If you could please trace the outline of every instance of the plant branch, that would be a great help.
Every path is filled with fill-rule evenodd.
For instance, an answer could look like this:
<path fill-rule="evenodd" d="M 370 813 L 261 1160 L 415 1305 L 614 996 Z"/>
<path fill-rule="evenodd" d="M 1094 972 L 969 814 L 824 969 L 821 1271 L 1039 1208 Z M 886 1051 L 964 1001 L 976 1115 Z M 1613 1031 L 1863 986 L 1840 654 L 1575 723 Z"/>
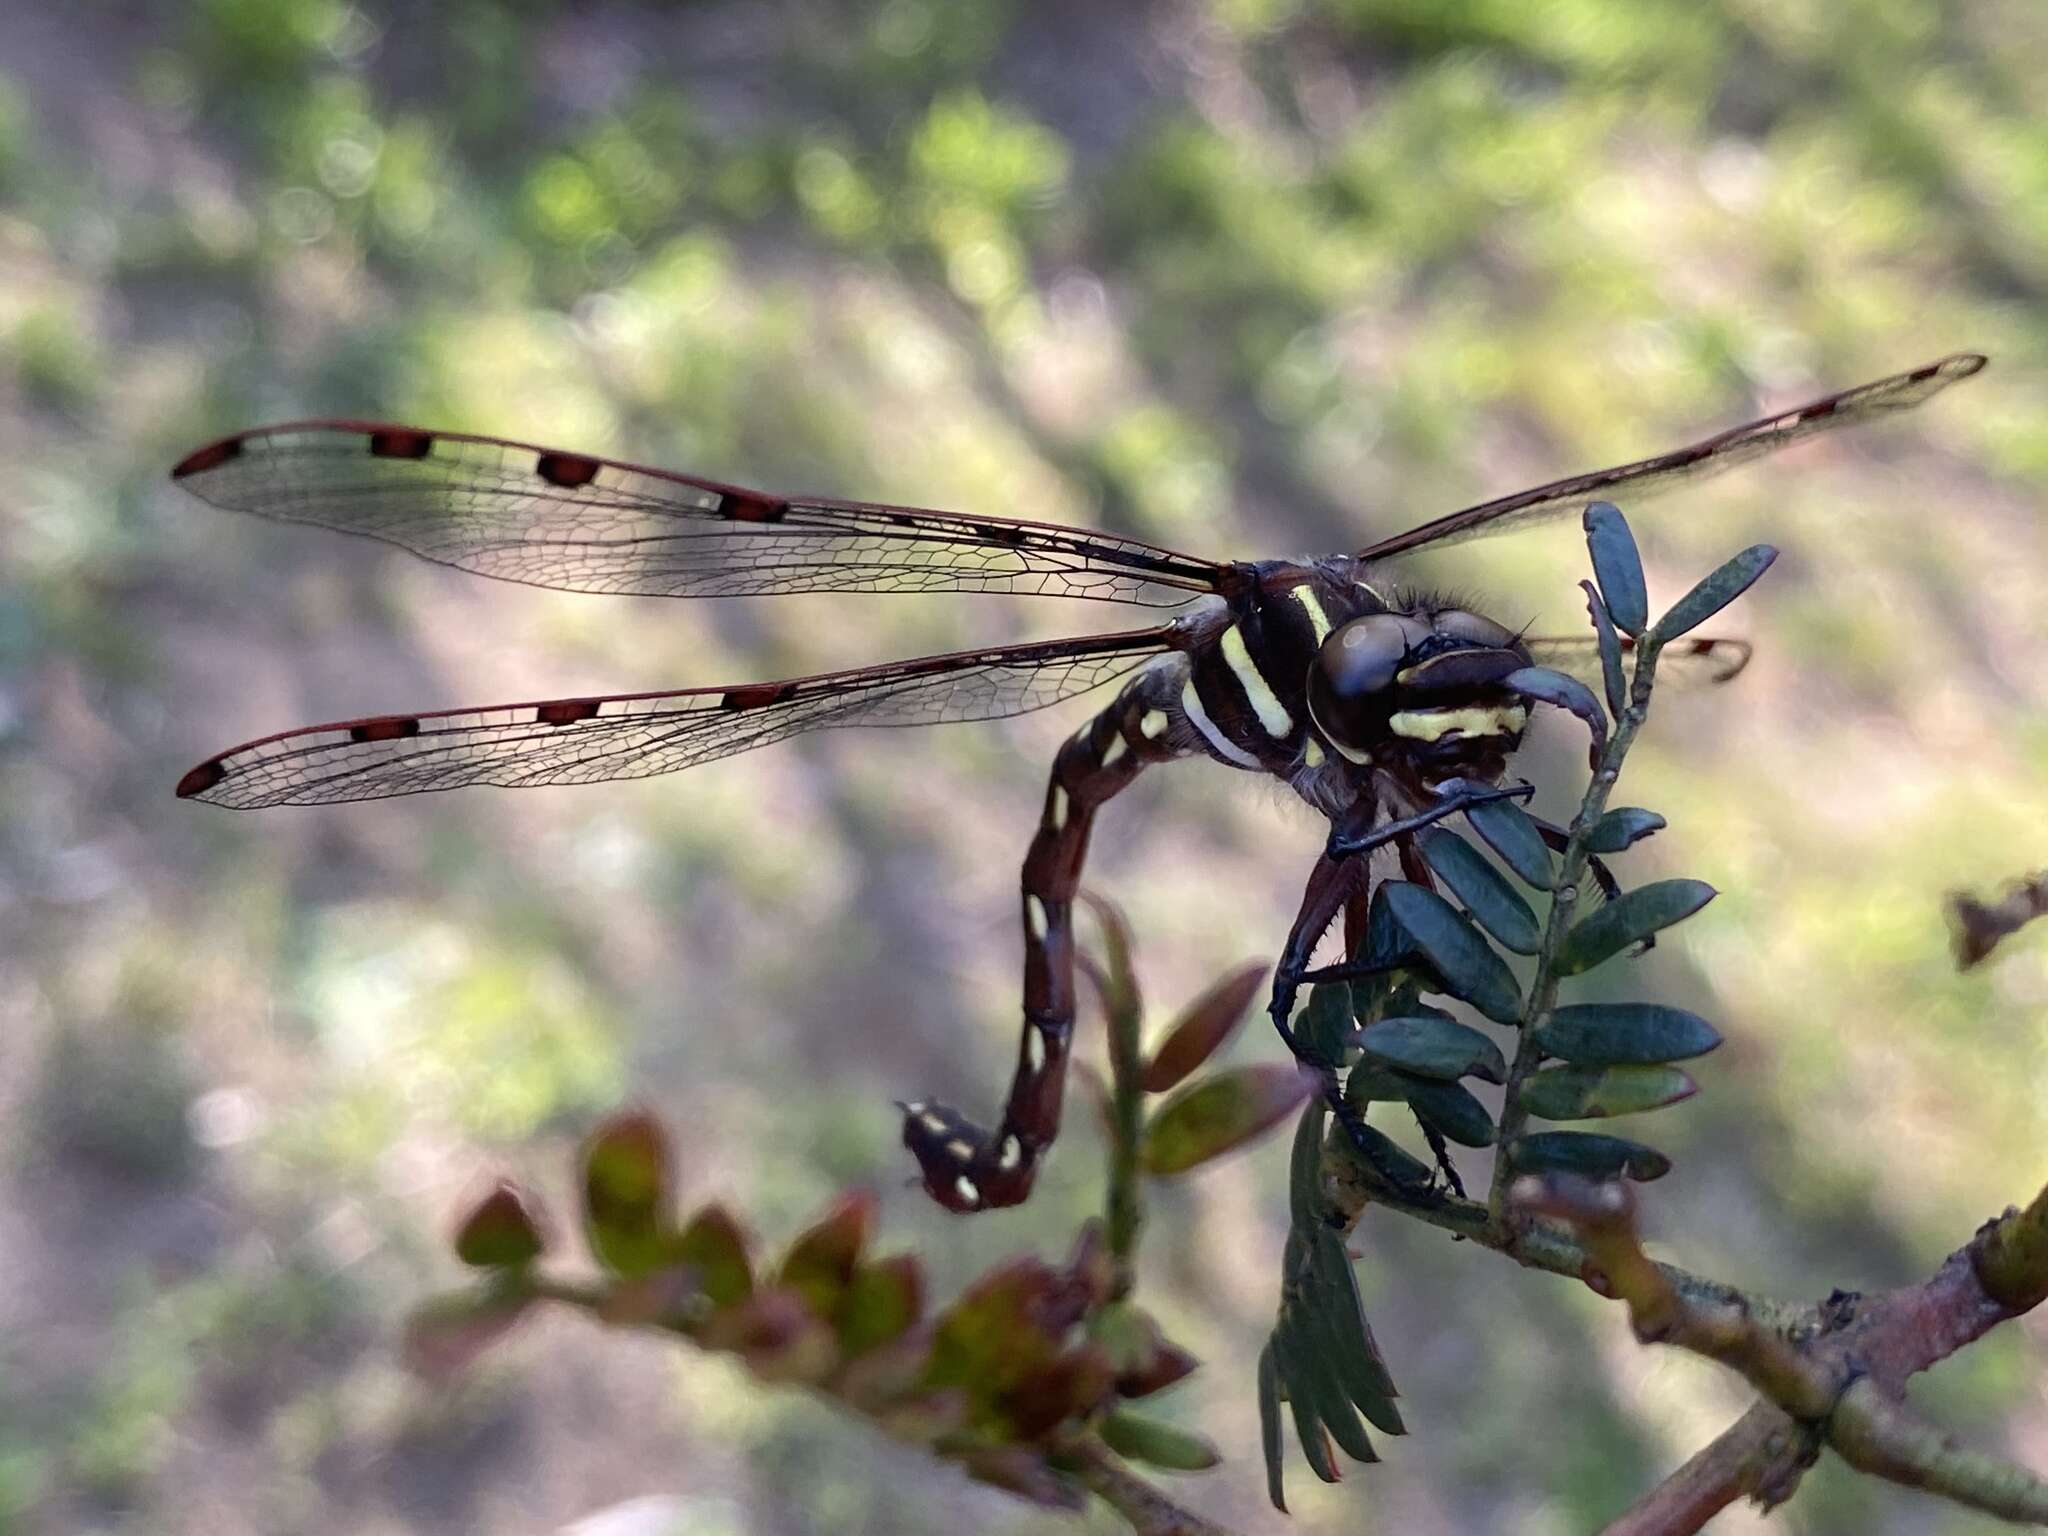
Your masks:
<path fill-rule="evenodd" d="M 1759 1399 L 1741 1417 L 1625 1513 L 1603 1528 L 1598 1536 L 1667 1536 L 1671 1533 L 1694 1531 L 1742 1496 L 1749 1496 L 1770 1507 L 1788 1497 L 1811 1458 L 1810 1439 L 1782 1409 Z"/>
<path fill-rule="evenodd" d="M 1071 1474 L 1112 1508 L 1130 1525 L 1137 1536 L 1232 1536 L 1228 1530 L 1178 1506 L 1160 1490 L 1131 1472 L 1127 1466 L 1092 1437 L 1075 1440 L 1062 1458 Z"/>
<path fill-rule="evenodd" d="M 1528 1116 L 1521 1102 L 1522 1087 L 1540 1065 L 1544 1055 L 1534 1042 L 1533 1033 L 1555 1004 L 1558 985 L 1555 963 L 1576 916 L 1579 892 L 1588 865 L 1587 835 L 1603 814 L 1625 758 L 1647 718 L 1656 665 L 1662 648 L 1652 632 L 1637 645 L 1629 702 L 1604 746 L 1583 800 L 1570 826 L 1551 889 L 1552 900 L 1519 1024 L 1516 1050 L 1509 1071 L 1496 1140 L 1498 1149 L 1488 1203 L 1490 1225 L 1496 1235 L 1507 1239 L 1513 1230 L 1507 1220 L 1506 1197 L 1514 1173 L 1505 1152 L 1509 1144 L 1523 1133 Z"/>

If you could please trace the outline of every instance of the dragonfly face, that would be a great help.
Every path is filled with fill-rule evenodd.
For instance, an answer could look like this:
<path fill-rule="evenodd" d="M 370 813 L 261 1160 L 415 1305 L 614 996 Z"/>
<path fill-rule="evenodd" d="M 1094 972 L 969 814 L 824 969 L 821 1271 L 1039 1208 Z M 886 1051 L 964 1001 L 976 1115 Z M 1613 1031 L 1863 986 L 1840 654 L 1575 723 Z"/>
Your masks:
<path fill-rule="evenodd" d="M 1411 878 L 1427 880 L 1408 817 L 1377 821 L 1385 810 L 1426 810 L 1439 786 L 1501 778 L 1528 718 L 1506 679 L 1530 663 L 1597 669 L 1593 639 L 1525 637 L 1447 601 L 1382 589 L 1379 561 L 1578 510 L 1595 495 L 1635 497 L 1729 468 L 1823 431 L 1913 406 L 1983 368 L 1982 356 L 1960 354 L 1722 432 L 1685 448 L 1478 504 L 1347 554 L 1305 562 L 1219 562 L 1088 529 L 862 502 L 782 496 L 537 445 L 381 423 L 317 420 L 245 431 L 195 450 L 172 476 L 221 507 L 388 541 L 430 560 L 506 580 L 584 592 L 717 598 L 812 591 L 1047 594 L 1162 608 L 1203 601 L 1180 618 L 1148 628 L 987 648 L 794 679 L 385 716 L 301 728 L 253 740 L 200 762 L 177 783 L 178 795 L 242 809 L 366 799 L 463 786 L 580 783 L 664 773 L 818 729 L 991 719 L 1027 712 L 1123 677 L 1122 691 L 1060 748 L 1022 875 L 1024 1026 L 1010 1096 L 993 1132 L 928 1101 L 906 1106 L 904 1136 L 935 1199 L 963 1212 L 1021 1201 L 1057 1128 L 1075 1005 L 1072 912 L 1094 813 L 1148 765 L 1194 754 L 1283 779 L 1338 823 L 1276 971 L 1276 1018 L 1323 930 L 1365 890 L 1364 862 L 1347 851 L 1391 840 Z M 1725 682 L 1749 656 L 1742 642 L 1689 638 L 1661 667 Z"/>

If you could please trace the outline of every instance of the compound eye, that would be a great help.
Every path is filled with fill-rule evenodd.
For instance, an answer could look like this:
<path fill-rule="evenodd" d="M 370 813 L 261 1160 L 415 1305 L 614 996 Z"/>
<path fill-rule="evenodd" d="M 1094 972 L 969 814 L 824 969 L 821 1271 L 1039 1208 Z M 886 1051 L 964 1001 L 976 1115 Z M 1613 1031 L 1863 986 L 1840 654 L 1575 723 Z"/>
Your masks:
<path fill-rule="evenodd" d="M 1434 614 L 1434 629 L 1437 634 L 1487 648 L 1504 649 L 1513 646 L 1515 637 L 1512 632 L 1495 622 L 1465 610 L 1449 609 Z"/>
<path fill-rule="evenodd" d="M 1429 633 L 1428 627 L 1405 615 L 1383 613 L 1364 616 L 1342 625 L 1323 642 L 1315 666 L 1334 697 L 1344 700 L 1358 700 L 1389 690 L 1404 659 Z"/>

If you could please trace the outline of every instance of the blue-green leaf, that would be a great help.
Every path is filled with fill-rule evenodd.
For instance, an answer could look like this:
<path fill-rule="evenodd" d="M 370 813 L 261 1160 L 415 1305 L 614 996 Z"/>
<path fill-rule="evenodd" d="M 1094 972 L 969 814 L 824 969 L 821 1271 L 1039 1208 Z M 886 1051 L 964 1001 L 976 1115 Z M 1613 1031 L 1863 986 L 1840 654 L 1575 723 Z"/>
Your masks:
<path fill-rule="evenodd" d="M 1520 1173 L 1564 1172 L 1598 1180 L 1626 1177 L 1645 1182 L 1660 1178 L 1671 1170 L 1670 1158 L 1655 1149 L 1624 1138 L 1594 1133 L 1570 1131 L 1545 1131 L 1522 1136 L 1509 1143 L 1505 1151 L 1511 1166 Z"/>
<path fill-rule="evenodd" d="M 1540 944 L 1541 930 L 1529 905 L 1477 850 L 1456 834 L 1441 827 L 1429 827 L 1417 835 L 1417 843 L 1430 866 L 1474 918 L 1506 948 L 1520 954 L 1534 954 Z"/>
<path fill-rule="evenodd" d="M 1706 1020 L 1685 1010 L 1646 1003 L 1570 1004 L 1556 1008 L 1533 1033 L 1534 1042 L 1550 1056 L 1580 1065 L 1654 1064 L 1690 1059 L 1718 1047 L 1722 1038 Z"/>
<path fill-rule="evenodd" d="M 1678 1102 L 1697 1093 L 1697 1083 L 1682 1069 L 1664 1065 L 1596 1067 L 1566 1065 L 1537 1072 L 1523 1083 L 1519 1101 L 1528 1112 L 1546 1120 L 1571 1120 L 1597 1118 L 1645 1112 Z"/>
<path fill-rule="evenodd" d="M 1632 636 L 1640 636 L 1649 623 L 1644 575 L 1633 536 L 1619 509 L 1609 502 L 1597 501 L 1587 505 L 1582 519 L 1599 588 L 1615 626 Z"/>
<path fill-rule="evenodd" d="M 1368 1056 L 1381 1063 L 1418 1076 L 1450 1080 L 1470 1075 L 1497 1084 L 1505 1082 L 1506 1064 L 1501 1050 L 1480 1032 L 1441 1016 L 1422 1015 L 1385 1019 L 1371 1025 L 1357 1035 L 1357 1044 Z"/>
<path fill-rule="evenodd" d="M 1585 846 L 1591 853 L 1606 854 L 1617 853 L 1666 826 L 1665 818 L 1655 812 L 1635 807 L 1621 807 L 1607 812 L 1588 832 L 1585 839 Z"/>
<path fill-rule="evenodd" d="M 1380 889 L 1391 915 L 1411 937 L 1434 970 L 1454 993 L 1497 1023 L 1516 1023 L 1521 1007 L 1520 989 L 1507 965 L 1463 915 L 1436 893 L 1409 882 L 1388 880 Z"/>
<path fill-rule="evenodd" d="M 1464 812 L 1467 821 L 1523 882 L 1536 889 L 1549 890 L 1554 878 L 1550 851 L 1534 821 L 1513 800 L 1501 799 L 1470 806 Z"/>
<path fill-rule="evenodd" d="M 1650 633 L 1650 640 L 1661 644 L 1686 633 L 1711 617 L 1738 597 L 1761 576 L 1776 558 L 1778 551 L 1768 544 L 1757 544 L 1738 554 L 1706 577 L 1660 618 Z"/>
<path fill-rule="evenodd" d="M 1559 975 L 1575 975 L 1591 969 L 1623 949 L 1694 914 L 1717 894 L 1713 887 L 1694 879 L 1672 879 L 1654 882 L 1623 894 L 1580 919 L 1567 935 L 1554 967 Z"/>

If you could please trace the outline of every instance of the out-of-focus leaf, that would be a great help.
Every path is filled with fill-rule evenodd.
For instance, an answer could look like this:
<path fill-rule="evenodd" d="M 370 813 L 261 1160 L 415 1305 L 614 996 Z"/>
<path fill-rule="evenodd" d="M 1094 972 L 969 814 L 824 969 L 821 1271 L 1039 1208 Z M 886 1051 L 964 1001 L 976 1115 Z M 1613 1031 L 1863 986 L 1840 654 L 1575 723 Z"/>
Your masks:
<path fill-rule="evenodd" d="M 1628 946 L 1645 939 L 1695 913 L 1717 894 L 1712 886 L 1694 879 L 1667 879 L 1628 891 L 1581 918 L 1566 935 L 1554 968 L 1559 975 L 1576 975 L 1595 967 Z"/>
<path fill-rule="evenodd" d="M 1689 1059 L 1713 1050 L 1722 1039 L 1707 1020 L 1685 1010 L 1646 1003 L 1572 1004 L 1556 1008 L 1532 1036 L 1547 1054 L 1578 1065 L 1654 1064 Z"/>
<path fill-rule="evenodd" d="M 1056 1358 L 1019 1381 L 1002 1396 L 1001 1411 L 1015 1437 L 1036 1441 L 1069 1419 L 1091 1416 L 1103 1407 L 1114 1391 L 1114 1369 L 1102 1350 L 1090 1343 L 1062 1351 Z"/>
<path fill-rule="evenodd" d="M 922 1313 L 924 1285 L 922 1266 L 913 1254 L 896 1254 L 856 1268 L 840 1302 L 837 1321 L 842 1351 L 849 1357 L 857 1357 L 896 1341 L 912 1327 Z"/>
<path fill-rule="evenodd" d="M 1101 974 L 1096 979 L 1103 992 L 1105 1008 L 1113 1014 L 1125 1014 L 1134 1019 L 1142 1016 L 1143 1002 L 1132 959 L 1133 947 L 1129 926 L 1120 908 L 1105 898 L 1085 890 L 1082 896 L 1096 914 L 1100 925 L 1105 964 Z"/>
<path fill-rule="evenodd" d="M 1435 892 L 1409 882 L 1389 880 L 1380 887 L 1389 911 L 1414 940 L 1430 964 L 1455 993 L 1497 1023 L 1515 1023 L 1521 1007 L 1520 989 L 1507 965 L 1465 917 Z"/>
<path fill-rule="evenodd" d="M 1589 760 L 1596 769 L 1606 746 L 1608 721 L 1600 702 L 1585 685 L 1567 674 L 1543 667 L 1530 667 L 1516 671 L 1503 680 L 1503 686 L 1525 697 L 1566 709 L 1586 724 L 1590 735 Z"/>
<path fill-rule="evenodd" d="M 1656 812 L 1634 807 L 1620 807 L 1607 812 L 1587 833 L 1584 844 L 1590 852 L 1600 854 L 1617 853 L 1666 826 L 1666 819 Z"/>
<path fill-rule="evenodd" d="M 1506 1081 L 1506 1062 L 1500 1049 L 1480 1032 L 1446 1018 L 1426 1015 L 1381 1020 L 1365 1029 L 1357 1037 L 1359 1048 L 1377 1061 L 1418 1076 L 1451 1080 L 1470 1075 L 1495 1084 Z"/>
<path fill-rule="evenodd" d="M 1128 1459 L 1168 1470 L 1181 1471 L 1203 1471 L 1218 1465 L 1222 1458 L 1213 1444 L 1203 1436 L 1129 1409 L 1118 1408 L 1105 1415 L 1098 1428 L 1103 1441 L 1114 1451 Z"/>
<path fill-rule="evenodd" d="M 1464 813 L 1467 821 L 1525 884 L 1537 889 L 1549 890 L 1554 878 L 1551 854 L 1533 820 L 1512 800 L 1500 799 L 1469 806 Z"/>
<path fill-rule="evenodd" d="M 1643 570 L 1633 535 L 1619 509 L 1609 502 L 1593 502 L 1584 510 L 1583 523 L 1597 582 L 1615 626 L 1633 636 L 1640 636 L 1648 625 L 1647 597 Z"/>
<path fill-rule="evenodd" d="M 1263 962 L 1252 962 L 1224 976 L 1190 1003 L 1170 1028 L 1144 1068 L 1140 1085 L 1149 1093 L 1164 1093 L 1177 1085 L 1219 1049 L 1240 1026 L 1268 970 Z"/>
<path fill-rule="evenodd" d="M 928 1320 L 914 1324 L 895 1339 L 857 1354 L 849 1353 L 834 1386 L 835 1392 L 864 1411 L 878 1414 L 886 1405 L 925 1403 L 927 1409 L 949 1414 L 964 1418 L 973 1406 L 972 1395 L 958 1387 L 932 1388 L 928 1381 L 933 1356 L 935 1328 Z M 923 1428 L 923 1414 L 916 1414 L 908 1427 L 913 1434 Z M 939 1432 L 955 1427 L 948 1423 Z"/>
<path fill-rule="evenodd" d="M 509 1181 L 501 1181 L 472 1210 L 458 1228 L 454 1245 L 458 1260 L 473 1267 L 491 1269 L 524 1266 L 541 1256 L 546 1246 L 538 1206 L 524 1190 Z"/>
<path fill-rule="evenodd" d="M 794 1240 L 772 1284 L 805 1297 L 819 1317 L 834 1318 L 872 1230 L 875 1217 L 875 1199 L 869 1191 L 853 1191 L 838 1198 L 822 1218 Z"/>
<path fill-rule="evenodd" d="M 1403 1078 L 1404 1097 L 1414 1112 L 1431 1127 L 1452 1141 L 1470 1147 L 1483 1147 L 1493 1144 L 1496 1134 L 1494 1122 L 1482 1104 L 1462 1084 L 1399 1074 Z"/>
<path fill-rule="evenodd" d="M 980 1401 L 989 1401 L 1045 1367 L 1057 1356 L 1063 1334 L 1085 1313 L 1085 1303 L 1067 1277 L 1035 1257 L 1019 1257 L 986 1272 L 934 1317 L 932 1357 L 926 1380 L 931 1387 L 964 1387 Z"/>
<path fill-rule="evenodd" d="M 1077 1231 L 1062 1277 L 1067 1298 L 1065 1305 L 1075 1308 L 1074 1318 L 1107 1301 L 1118 1279 L 1118 1262 L 1109 1250 L 1106 1226 L 1102 1218 L 1089 1218 Z"/>
<path fill-rule="evenodd" d="M 757 1290 L 745 1301 L 712 1314 L 697 1335 L 703 1347 L 737 1353 L 753 1373 L 765 1381 L 781 1383 L 817 1383 L 829 1375 L 840 1359 L 835 1335 L 829 1321 L 817 1315 L 806 1297 L 790 1290 Z"/>
<path fill-rule="evenodd" d="M 1524 1081 L 1520 1102 L 1529 1113 L 1547 1120 L 1573 1120 L 1614 1116 L 1653 1110 L 1686 1099 L 1697 1091 L 1697 1083 L 1680 1068 L 1659 1065 L 1595 1067 L 1566 1066 L 1541 1070 Z"/>
<path fill-rule="evenodd" d="M 401 1354 L 408 1368 L 428 1380 L 445 1381 L 468 1366 L 484 1349 L 510 1331 L 524 1316 L 532 1300 L 531 1293 L 523 1285 L 503 1288 L 492 1287 L 463 1291 L 434 1298 L 416 1307 L 407 1320 Z"/>
<path fill-rule="evenodd" d="M 1627 706 L 1627 679 L 1623 669 L 1621 644 L 1610 616 L 1597 588 L 1592 582 L 1583 580 L 1579 583 L 1587 596 L 1589 617 L 1595 632 L 1596 644 L 1601 663 L 1604 694 L 1612 718 L 1619 721 Z"/>
<path fill-rule="evenodd" d="M 1141 1158 L 1147 1172 L 1161 1176 L 1184 1172 L 1254 1139 L 1293 1112 L 1315 1089 L 1314 1079 L 1289 1063 L 1268 1063 L 1223 1070 L 1177 1090 L 1147 1124 Z"/>
<path fill-rule="evenodd" d="M 671 1152 L 665 1130 L 651 1113 L 632 1111 L 612 1117 L 600 1125 L 586 1141 L 583 1154 L 584 1215 L 588 1239 L 600 1263 L 620 1275 L 646 1274 L 671 1262 L 670 1192 L 672 1183 Z"/>
<path fill-rule="evenodd" d="M 1521 1172 L 1567 1172 L 1595 1179 L 1609 1179 L 1624 1176 L 1645 1182 L 1660 1178 L 1671 1170 L 1670 1158 L 1655 1149 L 1628 1139 L 1600 1134 L 1569 1131 L 1547 1131 L 1522 1136 L 1509 1143 L 1506 1150 L 1511 1166 Z"/>
<path fill-rule="evenodd" d="M 753 1292 L 753 1278 L 745 1235 L 734 1217 L 722 1206 L 714 1204 L 701 1209 L 670 1244 L 671 1261 L 694 1269 L 702 1292 L 716 1308 L 730 1306 L 746 1299 Z"/>
<path fill-rule="evenodd" d="M 1257 1398 L 1261 1429 L 1261 1447 L 1266 1469 L 1269 1499 L 1275 1508 L 1285 1513 L 1279 1379 L 1273 1344 L 1270 1338 L 1257 1359 Z"/>
<path fill-rule="evenodd" d="M 1417 841 L 1428 864 L 1465 906 L 1472 917 L 1506 948 L 1520 954 L 1535 954 L 1542 934 L 1531 907 L 1474 847 L 1456 834 L 1441 827 L 1429 827 L 1418 834 Z"/>
<path fill-rule="evenodd" d="M 1705 621 L 1737 598 L 1757 580 L 1776 558 L 1778 550 L 1766 544 L 1757 544 L 1741 552 L 1706 577 L 1661 617 L 1650 632 L 1650 640 L 1660 644 L 1681 636 Z"/>
<path fill-rule="evenodd" d="M 1316 1059 L 1333 1064 L 1343 1061 L 1352 1030 L 1351 994 L 1348 982 L 1318 982 L 1311 990 L 1309 1001 L 1296 1026 L 1298 1035 Z"/>
<path fill-rule="evenodd" d="M 1115 1387 L 1120 1395 L 1130 1398 L 1148 1396 L 1187 1376 L 1199 1363 L 1186 1351 L 1166 1339 L 1153 1316 L 1129 1301 L 1120 1301 L 1101 1308 L 1089 1321 L 1089 1337 L 1107 1357 L 1115 1374 Z"/>
<path fill-rule="evenodd" d="M 971 1416 L 972 1404 L 968 1394 L 956 1388 L 941 1391 L 913 1393 L 878 1402 L 865 1410 L 886 1433 L 908 1443 L 927 1446 L 956 1434 L 966 1426 Z M 843 1390 L 843 1386 L 835 1384 L 835 1390 Z"/>

